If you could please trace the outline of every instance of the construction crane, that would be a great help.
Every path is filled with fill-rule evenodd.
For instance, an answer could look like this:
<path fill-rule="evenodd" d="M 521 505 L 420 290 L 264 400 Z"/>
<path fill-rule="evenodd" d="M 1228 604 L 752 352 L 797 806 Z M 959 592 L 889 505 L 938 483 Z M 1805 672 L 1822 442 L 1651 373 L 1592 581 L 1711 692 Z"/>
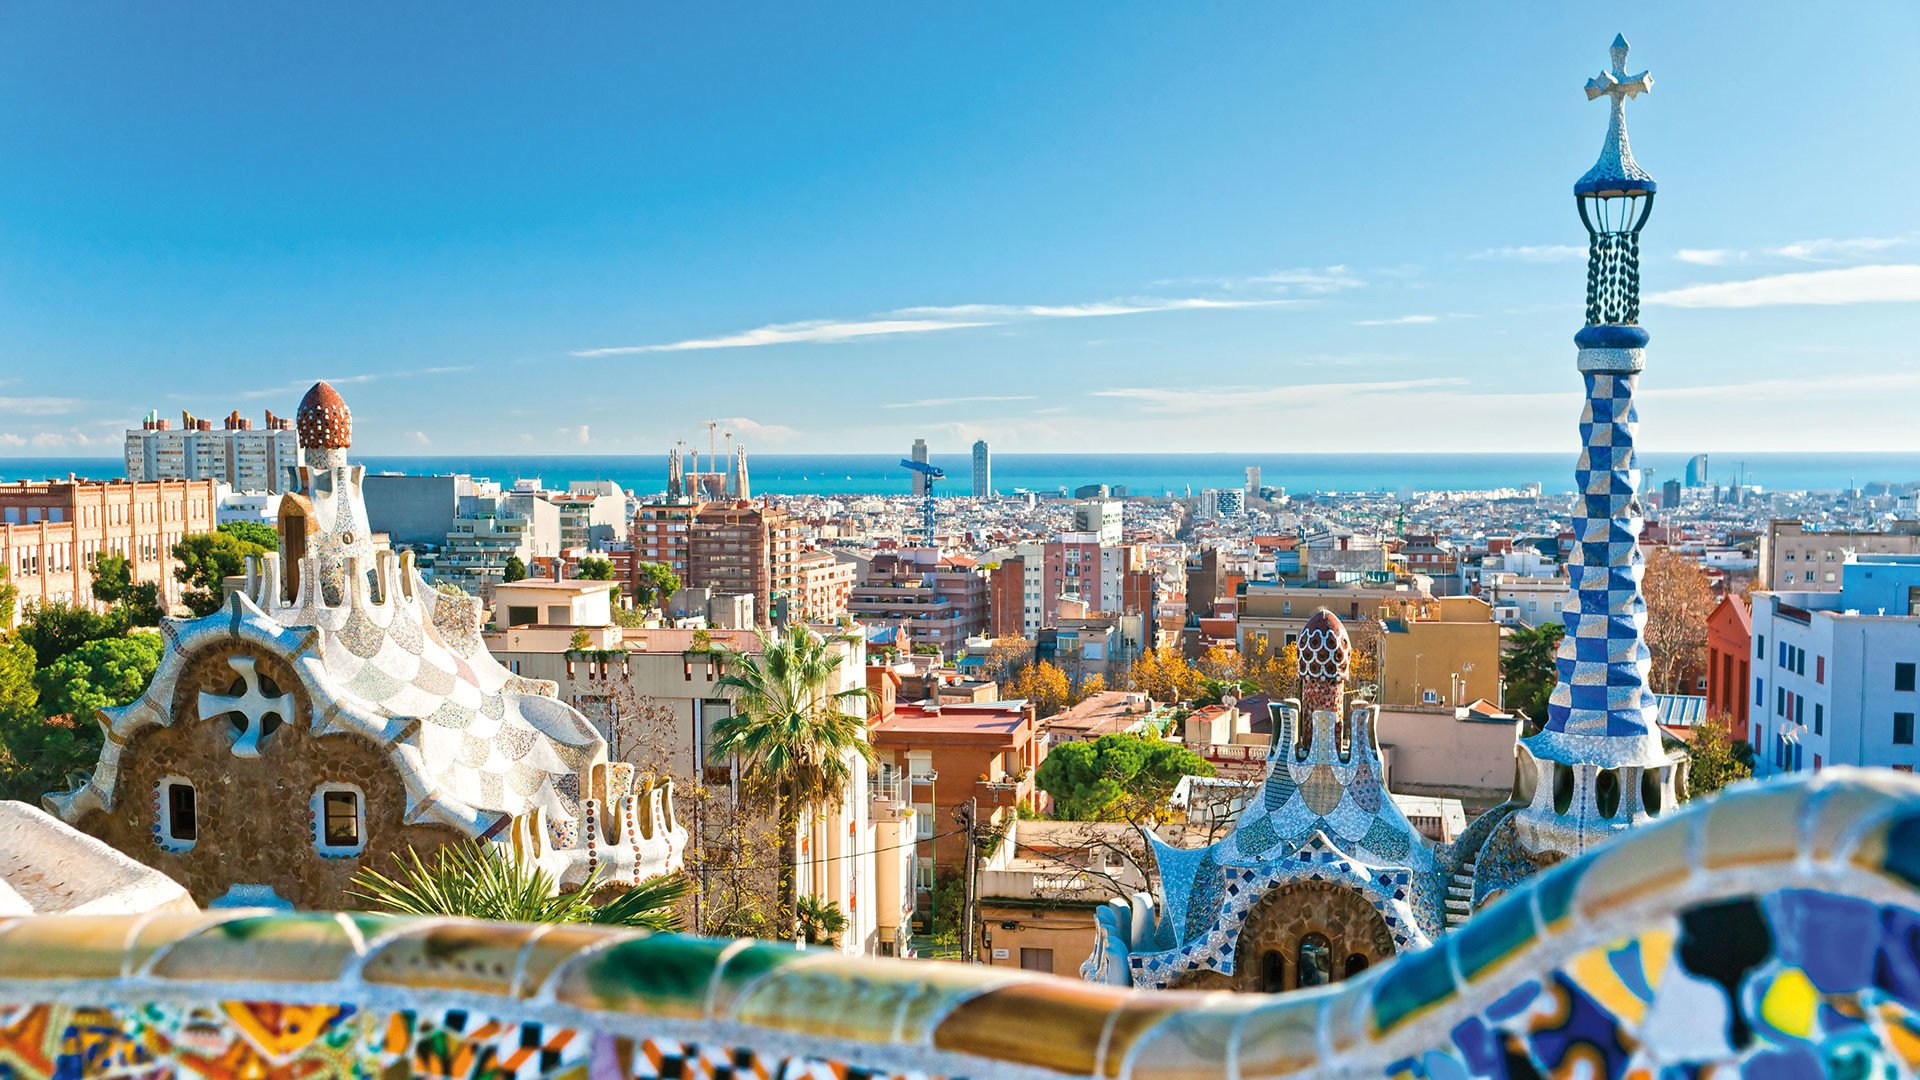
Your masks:
<path fill-rule="evenodd" d="M 944 470 L 930 463 L 903 458 L 899 464 L 917 476 L 924 477 L 922 500 L 922 520 L 921 529 L 923 544 L 929 548 L 935 547 L 935 507 L 933 490 L 934 482 L 945 477 Z"/>

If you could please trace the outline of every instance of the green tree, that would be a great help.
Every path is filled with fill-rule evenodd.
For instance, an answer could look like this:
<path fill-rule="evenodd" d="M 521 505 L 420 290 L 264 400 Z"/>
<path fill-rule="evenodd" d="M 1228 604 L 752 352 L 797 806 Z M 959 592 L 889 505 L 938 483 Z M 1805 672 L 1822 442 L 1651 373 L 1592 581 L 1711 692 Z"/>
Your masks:
<path fill-rule="evenodd" d="M 8 568 L 0 564 L 0 633 L 11 627 L 17 602 L 18 591 L 16 586 L 11 583 Z"/>
<path fill-rule="evenodd" d="M 503 573 L 503 581 L 509 583 L 524 580 L 528 575 L 526 563 L 517 555 L 512 555 L 506 561 Z"/>
<path fill-rule="evenodd" d="M 1706 721 L 1692 728 L 1689 750 L 1691 760 L 1688 769 L 1687 798 L 1700 798 L 1714 793 L 1727 785 L 1752 776 L 1752 748 L 1744 741 L 1732 737 L 1733 719 L 1729 714 L 1722 713 L 1708 717 Z"/>
<path fill-rule="evenodd" d="M 43 711 L 49 716 L 71 715 L 78 726 L 87 727 L 97 709 L 130 704 L 145 690 L 164 652 L 164 640 L 156 633 L 139 633 L 90 641 L 36 672 L 35 679 Z"/>
<path fill-rule="evenodd" d="M 613 566 L 610 560 L 591 556 L 580 558 L 576 573 L 579 580 L 609 581 L 613 580 Z"/>
<path fill-rule="evenodd" d="M 836 947 L 849 925 L 848 917 L 835 902 L 808 896 L 799 899 L 797 913 L 801 936 L 806 943 Z"/>
<path fill-rule="evenodd" d="M 569 652 L 584 652 L 591 646 L 591 637 L 585 629 L 576 629 L 569 638 Z"/>
<path fill-rule="evenodd" d="M 781 892 L 788 905 L 789 926 L 797 916 L 799 899 L 794 852 L 800 821 L 810 811 L 838 806 L 845 798 L 865 795 L 849 791 L 854 777 L 849 758 L 874 759 L 863 717 L 851 709 L 869 702 L 872 695 L 861 684 L 837 690 L 847 653 L 835 646 L 854 639 L 823 637 L 796 623 L 774 637 L 760 636 L 761 653 L 729 653 L 719 687 L 732 702 L 736 711 L 714 724 L 711 758 L 718 765 L 735 756 L 776 784 L 781 848 Z"/>
<path fill-rule="evenodd" d="M 16 634 L 33 650 L 36 667 L 47 668 L 87 643 L 123 635 L 127 628 L 124 612 L 116 610 L 98 614 L 89 608 L 56 601 L 31 607 Z"/>
<path fill-rule="evenodd" d="M 637 567 L 638 580 L 636 587 L 635 603 L 656 607 L 664 607 L 681 585 L 680 579 L 669 565 L 658 563 L 642 563 Z"/>
<path fill-rule="evenodd" d="M 186 536 L 172 547 L 173 556 L 180 564 L 175 571 L 176 580 L 189 587 L 182 597 L 182 602 L 195 617 L 203 617 L 219 610 L 222 603 L 222 583 L 225 578 L 244 573 L 246 557 L 269 550 L 257 544 L 240 539 L 228 532 L 217 531 Z"/>
<path fill-rule="evenodd" d="M 452 916 L 514 922 L 549 923 L 596 923 L 670 931 L 681 928 L 675 906 L 691 892 L 690 879 L 678 874 L 652 878 L 606 903 L 594 904 L 598 872 L 575 891 L 560 893 L 553 878 L 533 864 L 504 855 L 497 844 L 463 841 L 442 846 L 427 860 L 412 849 L 394 855 L 399 877 L 391 877 L 368 866 L 355 875 L 349 895 L 376 911 L 395 914 Z"/>
<path fill-rule="evenodd" d="M 1214 776 L 1213 765 L 1176 743 L 1136 734 L 1107 734 L 1092 742 L 1070 742 L 1052 749 L 1035 774 L 1035 783 L 1054 798 L 1056 818 L 1068 820 L 1145 822 L 1165 816 L 1168 800 L 1183 776 Z"/>
<path fill-rule="evenodd" d="M 228 535 L 242 542 L 254 544 L 266 551 L 277 551 L 279 547 L 279 535 L 276 528 L 261 522 L 247 521 L 225 522 L 217 526 L 217 531 Z"/>
<path fill-rule="evenodd" d="M 1517 629 L 1507 637 L 1500 672 L 1506 684 L 1506 702 L 1509 707 L 1525 714 L 1534 728 L 1544 723 L 1547 713 L 1548 701 L 1557 681 L 1556 654 L 1565 630 L 1564 624 L 1556 620 L 1538 626 Z"/>
<path fill-rule="evenodd" d="M 94 598 L 120 610 L 130 626 L 157 626 L 165 613 L 161 605 L 158 582 L 132 582 L 131 577 L 131 562 L 123 556 L 114 554 L 102 554 L 97 559 L 92 572 L 92 594 Z"/>

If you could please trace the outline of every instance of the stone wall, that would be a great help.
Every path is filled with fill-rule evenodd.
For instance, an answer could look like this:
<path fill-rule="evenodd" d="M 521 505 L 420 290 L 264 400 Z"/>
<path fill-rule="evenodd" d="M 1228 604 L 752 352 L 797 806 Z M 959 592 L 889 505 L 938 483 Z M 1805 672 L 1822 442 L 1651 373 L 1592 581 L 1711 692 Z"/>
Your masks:
<path fill-rule="evenodd" d="M 333 909 L 356 906 L 346 895 L 350 880 L 362 865 L 393 873 L 393 855 L 412 847 L 423 855 L 461 837 L 446 826 L 405 824 L 405 794 L 385 750 L 350 734 L 311 736 L 309 697 L 291 668 L 273 654 L 242 642 L 226 642 L 189 657 L 171 702 L 172 726 L 148 728 L 134 735 L 125 755 L 112 811 L 88 813 L 79 827 L 185 885 L 203 907 L 237 884 L 267 885 L 296 907 Z M 200 693 L 227 694 L 238 677 L 228 662 L 234 656 L 252 657 L 257 672 L 294 700 L 293 716 L 261 737 L 258 758 L 238 757 L 232 751 L 236 730 L 225 716 L 201 717 Z M 323 783 L 350 784 L 365 794 L 366 848 L 359 857 L 323 857 L 316 848 L 312 808 L 314 792 Z M 169 851 L 159 843 L 159 785 L 168 777 L 183 777 L 195 786 L 199 836 L 189 851 Z"/>

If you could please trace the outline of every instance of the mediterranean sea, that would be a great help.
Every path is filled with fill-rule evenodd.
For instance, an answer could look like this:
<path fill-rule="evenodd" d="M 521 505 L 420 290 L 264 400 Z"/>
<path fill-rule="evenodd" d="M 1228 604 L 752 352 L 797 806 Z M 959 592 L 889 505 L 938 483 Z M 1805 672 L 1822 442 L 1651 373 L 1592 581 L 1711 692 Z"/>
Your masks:
<path fill-rule="evenodd" d="M 992 460 L 993 489 L 1005 495 L 1024 490 L 1050 493 L 1096 483 L 1122 487 L 1134 495 L 1185 495 L 1205 488 L 1242 488 L 1248 466 L 1260 467 L 1262 483 L 1294 493 L 1333 492 L 1469 491 L 1520 487 L 1537 481 L 1547 493 L 1572 490 L 1573 453 L 1342 453 L 1080 454 L 996 454 Z M 547 486 L 564 487 L 567 481 L 609 479 L 638 494 L 665 490 L 665 455 L 372 455 L 359 459 L 372 472 L 434 473 L 461 472 L 502 482 L 538 477 Z M 1710 456 L 1709 480 L 1724 485 L 1740 479 L 1768 490 L 1835 490 L 1877 482 L 1905 485 L 1920 481 L 1920 453 L 1718 453 Z M 754 454 L 748 464 L 754 493 L 804 495 L 908 494 L 908 478 L 894 454 Z M 0 482 L 65 478 L 69 473 L 97 479 L 119 478 L 125 472 L 119 458 L 0 457 Z M 948 471 L 935 494 L 971 494 L 971 456 L 935 453 L 932 462 Z M 1651 487 L 1683 476 L 1690 454 L 1656 453 L 1642 454 L 1641 466 L 1652 470 Z"/>

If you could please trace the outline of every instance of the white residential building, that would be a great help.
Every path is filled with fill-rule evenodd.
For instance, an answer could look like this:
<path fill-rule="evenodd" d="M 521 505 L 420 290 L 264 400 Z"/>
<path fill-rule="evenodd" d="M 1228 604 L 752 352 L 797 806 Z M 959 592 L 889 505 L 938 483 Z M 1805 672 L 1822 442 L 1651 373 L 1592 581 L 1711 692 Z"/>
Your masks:
<path fill-rule="evenodd" d="M 285 490 L 287 479 L 298 464 L 297 436 L 290 420 L 266 413 L 266 428 L 257 429 L 235 411 L 216 429 L 211 422 L 183 413 L 181 429 L 150 412 L 139 428 L 125 431 L 124 458 L 127 479 L 136 481 L 213 479 L 237 491 L 278 493 Z"/>
<path fill-rule="evenodd" d="M 1760 777 L 1836 764 L 1882 766 L 1910 772 L 1920 761 L 1915 729 L 1920 710 L 1920 554 L 1857 554 L 1838 565 L 1840 591 L 1758 592 L 1753 593 L 1753 686 L 1747 739 L 1755 749 L 1755 773 Z"/>

